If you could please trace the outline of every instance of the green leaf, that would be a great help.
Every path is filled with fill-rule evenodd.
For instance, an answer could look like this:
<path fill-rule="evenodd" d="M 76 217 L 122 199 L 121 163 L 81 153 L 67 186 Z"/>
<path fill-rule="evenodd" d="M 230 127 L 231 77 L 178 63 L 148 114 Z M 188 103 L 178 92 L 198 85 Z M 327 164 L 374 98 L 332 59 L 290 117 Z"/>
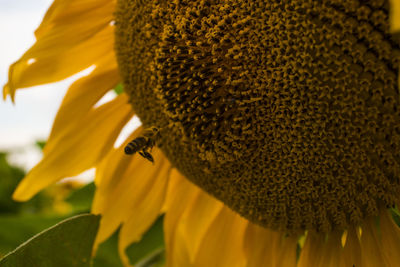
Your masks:
<path fill-rule="evenodd" d="M 122 84 L 118 84 L 114 89 L 114 92 L 118 95 L 122 93 L 123 93 L 124 89 L 123 91 L 123 85 Z"/>
<path fill-rule="evenodd" d="M 144 236 L 143 236 L 141 241 L 133 244 L 128 247 L 126 251 L 133 265 L 139 264 L 139 263 L 143 266 L 157 266 L 156 263 L 160 263 L 164 261 L 164 250 L 165 246 L 164 244 L 163 221 L 163 215 L 157 219 L 157 220 Z"/>
<path fill-rule="evenodd" d="M 0 216 L 0 258 L 17 247 L 20 244 L 34 235 L 55 224 L 66 218 L 64 217 L 59 217 L 40 215 L 33 215 L 29 214 L 19 215 L 10 214 L 6 215 Z"/>
<path fill-rule="evenodd" d="M 93 267 L 121 267 L 123 266 L 118 253 L 118 237 L 119 231 L 116 231 L 108 240 L 101 244 L 100 245 L 95 256 L 93 260 Z"/>
<path fill-rule="evenodd" d="M 92 248 L 99 225 L 100 216 L 89 214 L 84 214 L 73 217 L 62 222 L 50 228 L 35 236 L 4 257 L 0 262 L 0 267 L 24 267 L 28 266 L 41 267 L 89 267 Z"/>
<path fill-rule="evenodd" d="M 92 202 L 94 196 L 95 190 L 95 186 L 93 182 L 92 182 L 75 191 L 74 191 L 64 200 L 72 205 L 75 212 L 89 212 L 91 208 Z"/>
<path fill-rule="evenodd" d="M 140 242 L 130 245 L 126 251 L 131 263 L 135 265 L 135 267 L 160 267 L 165 265 L 165 260 L 163 230 L 163 217 L 160 217 L 153 225 L 143 237 Z M 118 254 L 118 239 L 119 231 L 117 231 L 105 242 L 100 245 L 95 257 L 93 260 L 93 267 L 123 267 Z"/>

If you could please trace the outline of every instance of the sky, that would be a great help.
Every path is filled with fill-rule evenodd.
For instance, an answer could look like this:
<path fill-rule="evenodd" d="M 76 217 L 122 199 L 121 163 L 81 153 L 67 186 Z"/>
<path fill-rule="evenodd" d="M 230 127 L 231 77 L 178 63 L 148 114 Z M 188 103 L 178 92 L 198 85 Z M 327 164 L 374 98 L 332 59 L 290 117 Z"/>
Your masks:
<path fill-rule="evenodd" d="M 43 86 L 30 89 L 24 89 L 24 92 L 17 92 L 15 105 L 8 99 L 5 101 L 0 100 L 0 151 L 11 151 L 9 159 L 12 163 L 28 170 L 41 159 L 41 152 L 33 145 L 36 140 L 45 140 L 51 128 L 51 123 L 54 118 L 58 105 L 65 93 L 66 87 L 61 85 L 51 86 Z M 18 59 L 24 52 L 28 48 L 33 44 L 35 40 L 33 32 L 40 23 L 43 16 L 51 3 L 51 0 L 0 0 L 0 85 L 1 93 L 3 85 L 7 82 L 8 70 L 8 66 Z"/>
<path fill-rule="evenodd" d="M 0 150 L 22 148 L 38 139 L 45 139 L 48 133 L 57 108 L 65 92 L 63 86 L 59 85 L 57 86 L 43 86 L 30 89 L 24 89 L 24 92 L 17 92 L 16 97 L 16 102 L 14 105 L 9 99 L 0 102 Z M 42 17 L 51 3 L 51 0 L 0 0 L 0 81 L 1 89 L 7 80 L 8 70 L 8 66 L 18 59 L 24 52 L 28 48 L 34 43 L 35 39 L 33 33 L 35 29 L 40 23 Z"/>
<path fill-rule="evenodd" d="M 45 140 L 50 132 L 52 123 L 58 108 L 69 85 L 80 76 L 84 75 L 82 73 L 73 77 L 54 84 L 34 87 L 20 90 L 16 92 L 15 105 L 8 99 L 2 102 L 2 97 L 0 99 L 0 151 L 8 151 L 12 152 L 9 158 L 12 162 L 28 170 L 34 166 L 41 158 L 40 150 L 33 145 L 38 140 Z M 39 25 L 44 14 L 52 2 L 52 0 L 0 0 L 0 91 L 2 96 L 2 87 L 7 82 L 8 70 L 9 65 L 15 61 L 35 42 L 34 31 Z M 124 130 L 117 142 L 118 145 L 139 123 L 137 117 Z M 114 96 L 109 94 L 102 101 L 104 102 L 109 100 Z"/>

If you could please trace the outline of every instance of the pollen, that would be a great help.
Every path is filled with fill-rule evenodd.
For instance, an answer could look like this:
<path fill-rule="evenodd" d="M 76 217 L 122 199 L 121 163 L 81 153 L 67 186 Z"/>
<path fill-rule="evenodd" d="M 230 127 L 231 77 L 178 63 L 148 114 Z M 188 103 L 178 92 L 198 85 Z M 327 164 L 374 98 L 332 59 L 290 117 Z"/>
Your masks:
<path fill-rule="evenodd" d="M 391 36 L 389 26 L 390 5 L 388 0 L 301 0 L 295 1 L 185 0 L 163 1 L 119 0 L 116 16 L 116 52 L 126 92 L 130 95 L 133 108 L 145 126 L 161 129 L 158 144 L 172 164 L 190 180 L 247 219 L 262 226 L 290 232 L 311 229 L 324 232 L 360 224 L 364 218 L 378 214 L 380 209 L 394 205 L 400 197 L 400 120 L 398 79 L 400 56 L 399 42 Z"/>

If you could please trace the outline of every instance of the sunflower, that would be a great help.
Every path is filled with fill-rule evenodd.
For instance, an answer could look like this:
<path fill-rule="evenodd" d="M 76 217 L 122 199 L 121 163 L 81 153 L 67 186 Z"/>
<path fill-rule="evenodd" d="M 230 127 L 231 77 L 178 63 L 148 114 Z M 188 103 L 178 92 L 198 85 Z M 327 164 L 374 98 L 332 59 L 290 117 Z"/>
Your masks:
<path fill-rule="evenodd" d="M 37 41 L 10 69 L 8 83 L 4 88 L 4 95 L 14 99 L 16 89 L 59 81 L 90 67 L 92 72 L 71 85 L 61 105 L 45 148 L 43 160 L 31 170 L 15 191 L 14 198 L 23 202 L 59 179 L 76 175 L 92 167 L 96 168 L 96 190 L 92 212 L 103 215 L 95 246 L 108 238 L 119 228 L 119 252 L 125 264 L 130 265 L 124 250 L 133 242 L 137 242 L 160 214 L 165 214 L 164 227 L 168 266 L 400 266 L 400 232 L 389 211 L 400 203 L 400 111 L 399 107 L 400 5 L 398 0 L 273 1 L 207 0 L 140 1 L 136 0 L 55 0 L 35 33 Z M 132 133 L 120 147 L 113 146 L 122 128 L 136 114 L 144 125 Z M 97 105 L 99 99 L 119 84 L 123 84 L 124 92 L 105 104 Z"/>

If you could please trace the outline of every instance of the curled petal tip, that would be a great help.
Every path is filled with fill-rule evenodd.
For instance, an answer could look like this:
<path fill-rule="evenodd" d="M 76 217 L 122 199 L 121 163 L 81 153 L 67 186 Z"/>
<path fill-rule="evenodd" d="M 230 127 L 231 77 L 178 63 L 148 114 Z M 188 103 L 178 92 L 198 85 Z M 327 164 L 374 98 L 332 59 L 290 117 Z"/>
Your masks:
<path fill-rule="evenodd" d="M 14 105 L 15 101 L 15 95 L 13 91 L 13 89 L 12 91 L 8 82 L 5 86 L 4 84 L 3 91 L 3 100 L 5 101 L 7 98 L 7 96 L 10 96 L 11 100 Z"/>
<path fill-rule="evenodd" d="M 24 202 L 29 200 L 34 196 L 43 188 L 42 184 L 40 180 L 38 180 L 36 175 L 31 175 L 30 171 L 18 185 L 14 192 L 13 191 L 12 199 L 19 202 Z"/>

